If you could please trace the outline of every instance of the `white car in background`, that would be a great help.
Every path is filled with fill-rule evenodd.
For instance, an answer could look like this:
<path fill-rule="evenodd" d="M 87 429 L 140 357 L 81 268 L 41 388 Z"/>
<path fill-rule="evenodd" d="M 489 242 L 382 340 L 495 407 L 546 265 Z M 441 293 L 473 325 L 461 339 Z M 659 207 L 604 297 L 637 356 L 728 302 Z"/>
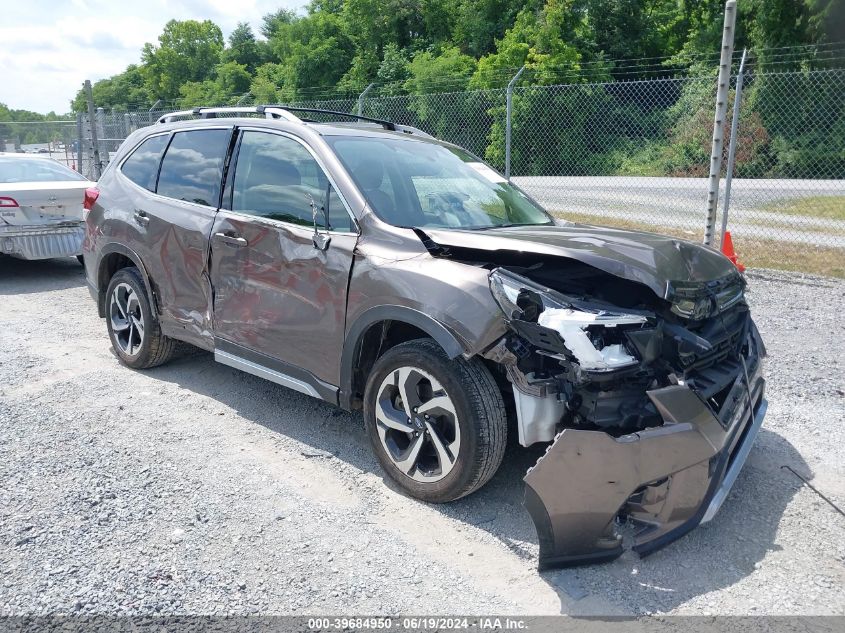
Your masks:
<path fill-rule="evenodd" d="M 83 203 L 86 189 L 96 184 L 63 164 L 46 156 L 0 152 L 0 253 L 28 260 L 70 256 L 80 257 L 84 231 Z"/>

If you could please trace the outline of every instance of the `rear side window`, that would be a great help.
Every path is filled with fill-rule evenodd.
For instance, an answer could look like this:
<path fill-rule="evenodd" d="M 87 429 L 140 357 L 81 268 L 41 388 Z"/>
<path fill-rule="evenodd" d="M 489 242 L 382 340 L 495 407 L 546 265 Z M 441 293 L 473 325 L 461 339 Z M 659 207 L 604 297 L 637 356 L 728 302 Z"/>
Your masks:
<path fill-rule="evenodd" d="M 199 130 L 176 133 L 164 156 L 158 181 L 157 193 L 168 197 L 214 207 L 218 204 L 223 165 L 231 134 L 231 130 L 218 129 L 214 130 Z"/>
<path fill-rule="evenodd" d="M 170 136 L 166 134 L 151 137 L 144 141 L 130 156 L 123 164 L 121 170 L 126 177 L 140 186 L 154 192 L 160 158 Z"/>

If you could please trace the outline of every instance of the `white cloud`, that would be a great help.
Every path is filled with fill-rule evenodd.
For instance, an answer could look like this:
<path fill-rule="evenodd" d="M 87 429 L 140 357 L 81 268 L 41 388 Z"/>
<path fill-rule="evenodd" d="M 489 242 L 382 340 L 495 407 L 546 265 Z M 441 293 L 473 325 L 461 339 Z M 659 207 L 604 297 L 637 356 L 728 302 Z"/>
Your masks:
<path fill-rule="evenodd" d="M 0 26 L 0 101 L 10 107 L 45 112 L 52 110 L 60 113 L 68 111 L 70 102 L 85 79 L 98 80 L 120 72 L 129 64 L 140 62 L 141 48 L 145 42 L 155 42 L 169 19 L 211 19 L 228 35 L 238 22 L 248 21 L 257 33 L 262 16 L 281 7 L 300 8 L 305 0 L 146 0 L 142 3 L 112 2 L 105 0 L 73 0 L 69 3 L 44 0 L 4 1 Z"/>

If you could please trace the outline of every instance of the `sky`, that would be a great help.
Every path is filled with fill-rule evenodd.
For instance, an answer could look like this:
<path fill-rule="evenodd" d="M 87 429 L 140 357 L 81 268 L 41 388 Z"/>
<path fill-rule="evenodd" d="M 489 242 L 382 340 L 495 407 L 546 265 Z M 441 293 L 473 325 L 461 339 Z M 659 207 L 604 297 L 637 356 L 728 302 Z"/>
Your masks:
<path fill-rule="evenodd" d="M 0 102 L 13 109 L 24 109 L 44 113 L 54 111 L 61 114 L 70 111 L 70 102 L 86 78 L 95 81 L 123 71 L 128 64 L 140 62 L 141 49 L 146 42 L 155 43 L 166 22 L 172 19 L 212 19 L 227 37 L 239 21 L 249 21 L 257 35 L 262 16 L 279 8 L 301 8 L 306 3 L 302 0 L 0 0 Z"/>

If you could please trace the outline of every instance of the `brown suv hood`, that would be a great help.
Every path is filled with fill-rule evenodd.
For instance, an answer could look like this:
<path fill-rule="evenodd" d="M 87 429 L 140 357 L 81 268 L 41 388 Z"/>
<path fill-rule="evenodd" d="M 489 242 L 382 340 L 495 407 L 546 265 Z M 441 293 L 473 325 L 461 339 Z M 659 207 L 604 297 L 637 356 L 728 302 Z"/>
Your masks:
<path fill-rule="evenodd" d="M 424 233 L 434 244 L 426 244 L 429 249 L 439 247 L 443 249 L 471 249 L 477 251 L 519 253 L 558 256 L 576 260 L 613 275 L 641 283 L 649 287 L 661 298 L 669 298 L 670 289 L 675 283 L 704 282 L 720 279 L 738 272 L 732 263 L 715 249 L 676 238 L 649 233 L 577 224 L 568 225 L 507 227 L 482 230 L 425 229 Z"/>

